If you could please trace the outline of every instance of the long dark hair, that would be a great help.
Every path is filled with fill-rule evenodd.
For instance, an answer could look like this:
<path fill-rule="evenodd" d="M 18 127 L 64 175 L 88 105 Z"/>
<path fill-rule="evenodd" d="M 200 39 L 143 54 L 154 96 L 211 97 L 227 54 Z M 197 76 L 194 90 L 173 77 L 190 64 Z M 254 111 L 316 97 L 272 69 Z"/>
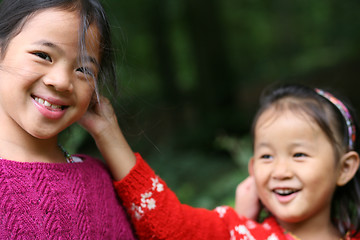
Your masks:
<path fill-rule="evenodd" d="M 325 98 L 321 96 L 312 88 L 302 85 L 293 84 L 289 85 L 273 86 L 264 91 L 260 99 L 260 108 L 257 113 L 253 122 L 252 133 L 254 140 L 254 132 L 256 123 L 262 113 L 271 107 L 280 105 L 287 99 L 292 99 L 290 108 L 296 111 L 300 111 L 304 113 L 314 120 L 326 135 L 333 146 L 335 150 L 336 159 L 339 159 L 341 152 L 346 152 L 352 150 L 360 153 L 360 147 L 359 128 L 356 114 L 350 104 L 336 96 L 348 109 L 355 125 L 355 131 L 357 135 L 353 145 L 353 149 L 349 149 L 348 145 L 349 141 L 348 127 L 344 118 L 340 111 L 335 105 Z M 358 169 L 354 177 L 346 185 L 337 187 L 334 194 L 331 206 L 331 218 L 333 223 L 343 235 L 349 231 L 356 235 L 360 230 L 360 171 Z"/>
<path fill-rule="evenodd" d="M 114 53 L 111 41 L 110 30 L 109 24 L 104 9 L 98 0 L 15 0 L 2 0 L 0 4 L 0 45 L 1 53 L 0 57 L 4 57 L 8 45 L 12 38 L 16 36 L 21 30 L 27 19 L 37 12 L 49 8 L 58 8 L 71 11 L 78 11 L 81 19 L 81 23 L 79 35 L 80 39 L 79 43 L 81 55 L 85 55 L 86 50 L 85 43 L 85 38 L 87 30 L 90 24 L 95 24 L 98 28 L 100 40 L 100 51 L 101 53 L 100 66 L 97 84 L 101 90 L 105 86 L 109 89 L 116 89 L 116 78 L 114 58 Z"/>

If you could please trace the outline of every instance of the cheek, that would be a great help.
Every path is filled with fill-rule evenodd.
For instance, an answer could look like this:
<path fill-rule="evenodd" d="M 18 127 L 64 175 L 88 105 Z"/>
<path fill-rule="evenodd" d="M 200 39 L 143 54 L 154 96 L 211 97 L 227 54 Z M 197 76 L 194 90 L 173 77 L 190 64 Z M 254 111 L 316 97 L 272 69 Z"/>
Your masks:
<path fill-rule="evenodd" d="M 87 95 L 86 96 L 86 100 L 85 98 L 83 104 L 87 106 L 86 107 L 90 106 L 93 101 L 94 97 L 93 98 L 94 94 L 95 96 L 94 91 L 89 91 Z"/>
<path fill-rule="evenodd" d="M 253 168 L 253 174 L 255 178 L 255 179 L 262 180 L 265 178 L 266 178 L 270 171 L 270 166 L 265 164 L 258 163 L 254 163 Z"/>
<path fill-rule="evenodd" d="M 81 85 L 83 86 L 78 86 L 79 88 L 78 99 L 80 100 L 79 103 L 84 110 L 86 111 L 88 106 L 89 106 L 92 100 L 94 95 L 95 95 L 95 91 L 93 86 L 92 86 L 87 83 L 83 84 Z"/>
<path fill-rule="evenodd" d="M 268 183 L 271 177 L 271 168 L 268 166 L 264 166 L 256 164 L 254 164 L 253 169 L 253 174 L 258 193 L 260 197 L 261 198 L 268 193 L 267 189 Z"/>
<path fill-rule="evenodd" d="M 262 168 L 254 167 L 254 171 L 253 174 L 258 191 L 262 191 L 262 189 L 266 186 L 268 177 L 266 171 L 266 169 Z"/>

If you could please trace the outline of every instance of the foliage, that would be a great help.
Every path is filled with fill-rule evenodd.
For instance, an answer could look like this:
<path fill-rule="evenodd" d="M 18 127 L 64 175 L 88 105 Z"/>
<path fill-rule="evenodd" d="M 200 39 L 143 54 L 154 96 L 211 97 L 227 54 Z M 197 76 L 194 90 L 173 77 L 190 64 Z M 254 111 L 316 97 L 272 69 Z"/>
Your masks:
<path fill-rule="evenodd" d="M 244 179 L 248 176 L 247 167 L 247 163 L 251 156 L 251 144 L 248 137 L 243 139 L 239 139 L 227 136 L 220 136 L 214 141 L 214 149 L 224 149 L 228 154 L 211 154 L 196 150 L 190 151 L 184 150 L 178 151 L 170 146 L 164 151 L 149 156 L 147 160 L 157 172 L 177 194 L 181 202 L 189 204 L 192 206 L 208 208 L 211 209 L 220 205 L 228 205 L 233 206 L 236 186 Z"/>
<path fill-rule="evenodd" d="M 295 81 L 321 87 L 326 86 L 336 89 L 350 98 L 358 110 L 360 102 L 358 72 L 360 61 L 360 13 L 360 2 L 356 0 L 336 1 L 332 0 L 302 1 L 273 0 L 269 1 L 251 0 L 196 0 L 157 0 L 139 1 L 104 0 L 104 4 L 110 15 L 117 55 L 121 93 L 113 101 L 117 109 L 122 128 L 133 149 L 140 152 L 179 195 L 184 202 L 197 206 L 210 207 L 221 204 L 232 204 L 235 186 L 247 173 L 246 163 L 251 153 L 251 142 L 248 136 L 252 118 L 256 109 L 259 95 L 264 87 L 275 82 Z M 72 151 L 77 151 L 97 154 L 92 139 L 78 128 L 70 133 Z"/>

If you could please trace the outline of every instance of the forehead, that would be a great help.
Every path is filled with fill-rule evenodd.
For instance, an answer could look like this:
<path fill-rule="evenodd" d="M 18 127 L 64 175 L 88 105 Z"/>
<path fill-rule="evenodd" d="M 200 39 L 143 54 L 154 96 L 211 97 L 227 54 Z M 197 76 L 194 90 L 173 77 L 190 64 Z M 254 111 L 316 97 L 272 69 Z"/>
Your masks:
<path fill-rule="evenodd" d="M 77 34 L 80 29 L 80 14 L 76 11 L 69 11 L 56 8 L 50 8 L 42 10 L 36 12 L 27 18 L 26 19 L 20 32 L 20 33 L 29 30 L 37 29 L 47 27 L 45 30 L 52 32 L 56 32 L 60 33 L 64 32 L 69 33 L 73 33 L 72 35 L 68 35 L 63 37 L 77 37 Z"/>
<path fill-rule="evenodd" d="M 275 138 L 280 139 L 286 137 L 298 137 L 302 136 L 304 139 L 308 138 L 312 138 L 315 136 L 320 136 L 324 137 L 328 140 L 330 140 L 329 136 L 314 118 L 307 110 L 306 108 L 296 107 L 289 107 L 292 105 L 272 105 L 260 115 L 254 127 L 254 142 L 258 142 L 260 140 L 264 140 L 265 138 L 271 141 Z"/>
<path fill-rule="evenodd" d="M 311 127 L 315 127 L 319 128 L 313 119 L 304 111 L 300 109 L 293 109 L 286 107 L 282 107 L 280 108 L 276 106 L 271 106 L 262 113 L 259 117 L 257 121 L 255 126 L 255 130 L 262 128 L 265 128 L 273 126 L 272 125 L 280 122 L 285 123 L 292 123 L 297 122 L 295 123 L 302 122 Z"/>
<path fill-rule="evenodd" d="M 284 109 L 280 111 L 274 108 L 270 108 L 261 115 L 255 127 L 254 138 L 254 144 L 255 150 L 261 146 L 300 146 L 298 145 L 309 146 L 327 143 L 331 144 L 327 136 L 320 127 L 308 116 L 299 112 L 295 112 L 289 109 Z"/>
<path fill-rule="evenodd" d="M 75 10 L 65 10 L 57 8 L 48 8 L 50 9 L 41 10 L 27 18 L 18 35 L 15 36 L 14 39 L 18 37 L 29 41 L 47 41 L 62 46 L 62 47 L 71 51 L 75 54 L 80 54 L 80 38 L 83 31 L 81 23 L 81 18 L 79 12 Z M 92 24 L 85 29 L 85 41 L 86 45 L 85 47 L 86 51 L 98 60 L 100 59 L 100 49 L 99 40 L 100 36 L 96 24 Z"/>

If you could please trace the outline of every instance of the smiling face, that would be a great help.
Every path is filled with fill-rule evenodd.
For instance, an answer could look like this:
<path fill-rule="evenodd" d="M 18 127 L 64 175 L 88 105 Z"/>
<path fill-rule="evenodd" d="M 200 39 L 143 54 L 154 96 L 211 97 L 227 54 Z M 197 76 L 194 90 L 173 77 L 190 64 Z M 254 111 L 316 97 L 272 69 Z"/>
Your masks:
<path fill-rule="evenodd" d="M 250 167 L 255 179 L 258 193 L 262 202 L 266 207 L 277 219 L 283 227 L 289 229 L 291 224 L 304 222 L 310 219 L 316 219 L 326 222 L 330 222 L 330 210 L 332 197 L 336 187 L 339 174 L 339 161 L 335 157 L 335 153 L 332 145 L 328 138 L 318 125 L 308 117 L 303 112 L 294 110 L 285 109 L 280 110 L 270 107 L 259 118 L 255 127 L 254 152 L 254 156 L 251 162 Z"/>
<path fill-rule="evenodd" d="M 12 136 L 21 137 L 28 135 L 41 139 L 50 139 L 79 119 L 86 112 L 94 91 L 94 82 L 98 72 L 98 65 L 100 57 L 97 28 L 91 24 L 88 29 L 86 40 L 87 55 L 80 58 L 84 60 L 80 64 L 79 39 L 79 28 L 80 18 L 77 12 L 66 11 L 58 9 L 46 9 L 30 17 L 24 25 L 19 34 L 10 41 L 3 58 L 0 61 L 0 123 L 2 129 Z"/>

